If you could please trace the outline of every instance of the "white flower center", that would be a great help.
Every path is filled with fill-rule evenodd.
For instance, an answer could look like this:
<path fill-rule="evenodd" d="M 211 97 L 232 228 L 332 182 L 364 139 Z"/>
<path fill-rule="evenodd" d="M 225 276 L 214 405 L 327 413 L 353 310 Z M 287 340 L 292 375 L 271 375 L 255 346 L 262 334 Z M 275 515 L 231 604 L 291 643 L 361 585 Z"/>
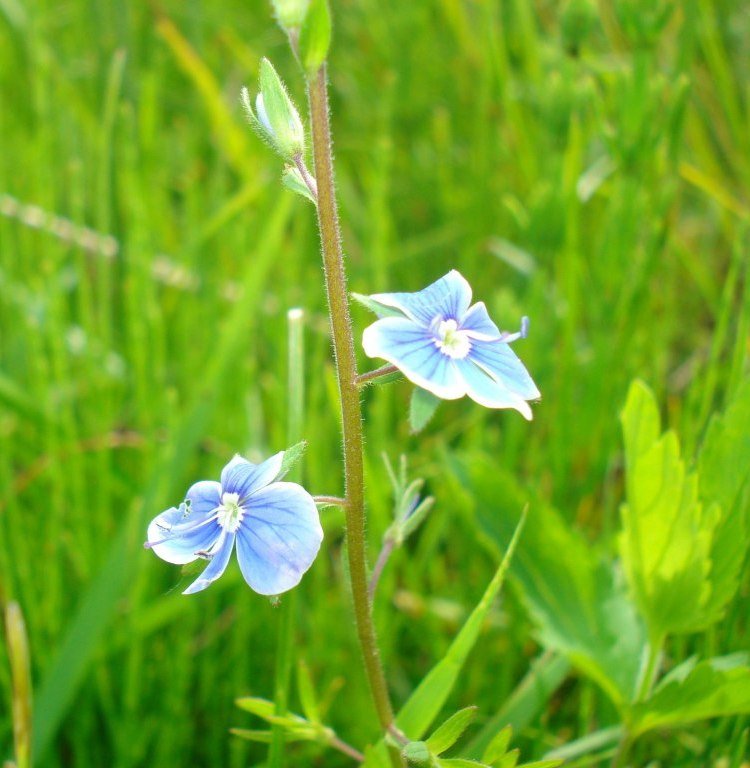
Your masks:
<path fill-rule="evenodd" d="M 471 345 L 468 335 L 465 331 L 459 330 L 457 322 L 453 319 L 441 321 L 437 328 L 437 337 L 435 343 L 442 353 L 452 358 L 464 359 L 470 351 Z"/>
<path fill-rule="evenodd" d="M 221 504 L 218 508 L 217 513 L 217 521 L 222 528 L 232 533 L 237 532 L 245 513 L 245 509 L 239 503 L 239 495 L 236 493 L 224 492 L 221 498 Z"/>

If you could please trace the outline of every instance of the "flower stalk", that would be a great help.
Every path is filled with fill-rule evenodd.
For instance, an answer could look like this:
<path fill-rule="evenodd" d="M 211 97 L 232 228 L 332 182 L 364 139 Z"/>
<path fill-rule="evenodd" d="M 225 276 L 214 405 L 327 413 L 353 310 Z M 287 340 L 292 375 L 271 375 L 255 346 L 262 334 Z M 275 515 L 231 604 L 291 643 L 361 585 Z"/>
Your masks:
<path fill-rule="evenodd" d="M 315 178 L 317 182 L 317 210 L 326 287 L 341 406 L 344 455 L 346 533 L 349 572 L 358 637 L 373 701 L 382 730 L 386 732 L 393 723 L 393 713 L 382 666 L 372 616 L 367 577 L 364 498 L 363 434 L 361 406 L 354 344 L 347 293 L 346 280 L 334 184 L 326 69 L 324 64 L 308 80 L 308 88 Z M 391 756 L 394 765 L 400 765 L 398 754 L 392 751 Z"/>

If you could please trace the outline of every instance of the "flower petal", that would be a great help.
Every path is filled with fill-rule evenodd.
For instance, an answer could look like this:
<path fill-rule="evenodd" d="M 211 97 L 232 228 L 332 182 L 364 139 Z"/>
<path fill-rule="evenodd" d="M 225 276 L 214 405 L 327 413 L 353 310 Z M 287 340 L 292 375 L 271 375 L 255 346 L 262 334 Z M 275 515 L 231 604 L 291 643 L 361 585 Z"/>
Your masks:
<path fill-rule="evenodd" d="M 500 338 L 502 334 L 489 316 L 484 302 L 478 302 L 471 307 L 461 319 L 459 325 L 460 329 L 466 331 L 468 336 L 473 339 L 491 340 Z"/>
<path fill-rule="evenodd" d="M 238 493 L 241 501 L 255 492 L 268 485 L 277 477 L 281 470 L 284 452 L 279 452 L 257 466 L 237 454 L 224 468 L 221 474 L 221 487 L 223 492 Z"/>
<path fill-rule="evenodd" d="M 147 533 L 148 540 L 146 546 L 153 550 L 158 557 L 170 563 L 181 565 L 194 561 L 199 556 L 195 553 L 210 550 L 220 536 L 222 529 L 210 514 L 201 514 L 198 508 L 191 508 L 189 512 L 183 504 L 179 508 L 173 507 L 160 514 L 150 523 Z"/>
<path fill-rule="evenodd" d="M 459 320 L 466 313 L 470 303 L 472 294 L 470 285 L 458 271 L 453 270 L 421 291 L 410 293 L 387 293 L 370 295 L 371 299 L 381 304 L 399 309 L 408 317 L 427 328 L 438 316 L 441 320 L 452 319 Z"/>
<path fill-rule="evenodd" d="M 238 559 L 243 576 L 251 588 L 260 594 L 271 595 L 283 593 L 297 585 L 316 557 L 323 537 L 317 508 L 311 496 L 299 485 L 287 482 L 277 482 L 254 494 L 237 533 Z"/>
<path fill-rule="evenodd" d="M 222 529 L 221 537 L 215 542 L 212 554 L 212 559 L 201 574 L 182 594 L 192 594 L 204 590 L 224 573 L 230 558 L 234 546 L 235 538 L 235 534 Z"/>
<path fill-rule="evenodd" d="M 414 383 L 423 388 L 444 399 L 456 399 L 465 395 L 465 388 L 452 359 L 440 351 L 431 332 L 408 319 L 407 318 L 382 318 L 366 328 L 363 335 L 363 347 L 367 356 L 382 358 L 395 365 Z"/>
<path fill-rule="evenodd" d="M 500 381 L 510 390 L 525 400 L 533 400 L 541 398 L 541 394 L 523 364 L 507 343 L 498 341 L 492 342 L 477 340 L 472 345 L 469 358 L 482 368 L 494 378 Z"/>
<path fill-rule="evenodd" d="M 520 412 L 527 420 L 531 420 L 533 416 L 531 409 L 526 401 L 519 395 L 505 386 L 503 382 L 493 378 L 468 358 L 463 360 L 457 360 L 457 366 L 460 371 L 465 383 L 468 395 L 479 404 L 489 408 L 512 408 Z"/>
<path fill-rule="evenodd" d="M 215 481 L 199 481 L 192 485 L 186 494 L 186 498 L 190 503 L 191 519 L 196 519 L 199 517 L 208 517 L 221 503 L 221 485 Z"/>

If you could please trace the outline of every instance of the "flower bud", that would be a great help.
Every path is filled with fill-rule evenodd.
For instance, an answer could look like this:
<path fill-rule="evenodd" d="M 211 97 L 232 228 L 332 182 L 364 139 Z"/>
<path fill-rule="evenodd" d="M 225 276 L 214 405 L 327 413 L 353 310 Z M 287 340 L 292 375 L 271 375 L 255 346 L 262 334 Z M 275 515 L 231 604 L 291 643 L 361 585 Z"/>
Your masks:
<path fill-rule="evenodd" d="M 259 81 L 260 91 L 256 96 L 254 108 L 247 88 L 242 89 L 242 101 L 252 127 L 284 160 L 291 161 L 304 151 L 304 130 L 300 117 L 285 88 L 283 83 L 269 61 L 265 58 L 261 60 Z"/>
<path fill-rule="evenodd" d="M 272 0 L 273 9 L 278 22 L 282 28 L 286 29 L 295 28 L 299 28 L 302 24 L 309 4 L 309 0 Z"/>

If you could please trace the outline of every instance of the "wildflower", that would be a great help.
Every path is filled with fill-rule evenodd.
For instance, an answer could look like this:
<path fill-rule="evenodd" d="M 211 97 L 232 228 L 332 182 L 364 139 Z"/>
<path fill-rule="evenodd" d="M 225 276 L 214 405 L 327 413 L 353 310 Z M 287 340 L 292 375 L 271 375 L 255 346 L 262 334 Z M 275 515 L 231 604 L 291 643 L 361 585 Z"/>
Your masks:
<path fill-rule="evenodd" d="M 296 586 L 317 555 L 323 536 L 316 505 L 312 497 L 298 484 L 280 481 L 284 452 L 280 452 L 258 466 L 236 455 L 222 470 L 221 482 L 200 481 L 191 486 L 184 502 L 161 513 L 149 525 L 146 546 L 167 562 L 183 565 L 200 558 L 210 560 L 201 575 L 182 594 L 191 594 L 203 590 L 224 573 L 236 543 L 238 561 L 244 579 L 253 590 L 264 595 L 280 594 Z"/>
<path fill-rule="evenodd" d="M 369 296 L 372 305 L 381 318 L 365 329 L 362 346 L 368 356 L 382 358 L 395 365 L 413 383 L 443 399 L 455 399 L 467 395 L 482 405 L 492 408 L 514 408 L 530 421 L 532 413 L 527 401 L 540 398 L 540 393 L 524 366 L 508 344 L 527 335 L 528 321 L 524 317 L 519 333 L 501 333 L 489 317 L 484 302 L 471 304 L 472 288 L 459 272 L 453 270 L 424 289 L 414 293 L 386 293 Z"/>

